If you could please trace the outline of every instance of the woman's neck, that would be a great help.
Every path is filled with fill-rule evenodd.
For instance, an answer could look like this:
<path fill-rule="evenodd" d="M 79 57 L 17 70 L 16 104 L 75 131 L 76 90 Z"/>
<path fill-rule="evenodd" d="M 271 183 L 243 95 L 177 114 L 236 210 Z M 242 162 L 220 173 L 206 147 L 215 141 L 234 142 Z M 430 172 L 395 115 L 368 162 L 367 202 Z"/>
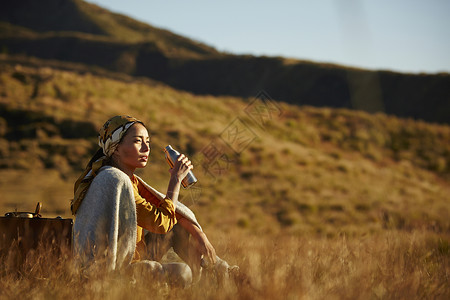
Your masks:
<path fill-rule="evenodd" d="M 111 159 L 111 166 L 115 167 L 119 169 L 129 176 L 131 180 L 133 178 L 134 174 L 135 168 L 128 168 L 124 165 L 119 162 L 121 161 L 117 161 L 113 159 Z"/>

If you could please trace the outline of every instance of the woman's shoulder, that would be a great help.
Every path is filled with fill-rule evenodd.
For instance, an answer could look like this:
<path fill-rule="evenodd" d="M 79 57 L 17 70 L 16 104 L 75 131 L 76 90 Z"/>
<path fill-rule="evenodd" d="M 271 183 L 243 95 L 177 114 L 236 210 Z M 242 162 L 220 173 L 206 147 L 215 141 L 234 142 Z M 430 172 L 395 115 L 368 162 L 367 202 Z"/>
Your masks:
<path fill-rule="evenodd" d="M 117 184 L 119 182 L 130 182 L 131 184 L 130 178 L 124 172 L 117 168 L 110 166 L 105 166 L 101 168 L 100 168 L 99 172 L 94 179 L 94 181 L 106 183 L 110 182 L 111 183 Z"/>

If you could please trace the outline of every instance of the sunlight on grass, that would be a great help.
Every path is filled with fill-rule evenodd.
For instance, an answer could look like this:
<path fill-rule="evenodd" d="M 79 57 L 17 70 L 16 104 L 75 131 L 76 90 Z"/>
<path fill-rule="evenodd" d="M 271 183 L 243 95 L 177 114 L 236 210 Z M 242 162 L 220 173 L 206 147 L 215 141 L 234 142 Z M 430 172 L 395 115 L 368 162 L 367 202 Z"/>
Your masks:
<path fill-rule="evenodd" d="M 100 298 L 121 299 L 132 291 L 134 299 L 147 299 L 150 293 L 156 299 L 169 297 L 193 299 L 202 298 L 226 299 L 233 298 L 246 299 L 250 298 L 265 299 L 322 299 L 326 298 L 347 299 L 395 298 L 408 299 L 427 298 L 444 299 L 450 295 L 448 284 L 449 253 L 448 248 L 449 240 L 443 240 L 435 235 L 422 232 L 408 233 L 396 231 L 388 231 L 381 234 L 352 239 L 344 235 L 330 239 L 319 239 L 306 236 L 302 237 L 295 237 L 280 236 L 275 240 L 264 237 L 252 237 L 233 235 L 228 239 L 222 239 L 218 244 L 227 260 L 237 263 L 241 269 L 240 274 L 218 287 L 214 280 L 206 279 L 195 285 L 184 289 L 171 286 L 161 286 L 150 278 L 136 278 L 123 274 L 114 274 L 110 275 L 99 273 L 82 276 L 71 258 L 63 256 L 52 260 L 35 254 L 29 256 L 27 261 L 21 268 L 21 273 L 17 274 L 2 267 L 0 281 L 2 296 L 10 298 L 21 297 L 25 288 L 28 296 L 34 299 L 60 298 L 77 296 L 86 299 L 96 299 Z"/>
<path fill-rule="evenodd" d="M 281 112 L 260 126 L 246 111 L 252 100 L 233 97 L 196 96 L 149 80 L 127 78 L 122 80 L 89 72 L 65 71 L 57 68 L 39 67 L 39 61 L 21 65 L 2 62 L 0 74 L 0 212 L 32 211 L 38 201 L 43 202 L 43 216 L 70 218 L 69 203 L 73 195 L 73 183 L 96 149 L 96 133 L 105 120 L 116 114 L 133 115 L 145 122 L 150 130 L 152 149 L 149 165 L 138 174 L 158 189 L 165 192 L 169 175 L 162 150 L 168 143 L 195 158 L 195 173 L 199 181 L 195 189 L 182 191 L 183 201 L 194 210 L 219 254 L 234 264 L 238 264 L 243 272 L 236 282 L 220 289 L 211 282 L 185 289 L 156 287 L 151 281 L 138 282 L 127 277 L 111 277 L 101 274 L 88 278 L 82 277 L 70 259 L 44 261 L 37 253 L 21 273 L 12 275 L 5 265 L 1 265 L 0 289 L 5 297 L 18 297 L 25 288 L 30 297 L 38 299 L 71 297 L 120 299 L 131 293 L 138 298 L 154 297 L 240 299 L 380 299 L 448 298 L 449 241 L 450 147 L 450 127 L 343 109 L 300 107 L 279 103 Z M 227 131 L 236 121 L 249 131 L 250 143 L 239 149 Z M 212 146 L 220 153 L 209 166 L 204 150 Z"/>

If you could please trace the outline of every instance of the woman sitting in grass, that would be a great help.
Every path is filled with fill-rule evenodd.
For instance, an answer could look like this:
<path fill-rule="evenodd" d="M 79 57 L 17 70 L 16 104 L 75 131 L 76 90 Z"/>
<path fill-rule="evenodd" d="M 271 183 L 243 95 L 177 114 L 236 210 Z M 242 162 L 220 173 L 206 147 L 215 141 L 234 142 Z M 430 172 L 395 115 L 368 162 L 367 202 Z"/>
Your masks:
<path fill-rule="evenodd" d="M 101 147 L 90 161 L 86 169 L 75 184 L 75 195 L 71 206 L 72 212 L 76 217 L 74 228 L 74 251 L 84 267 L 101 266 L 109 270 L 140 269 L 147 268 L 155 274 L 164 274 L 164 266 L 156 262 L 160 260 L 170 247 L 191 267 L 181 270 L 186 282 L 191 281 L 191 276 L 198 280 L 201 270 L 201 263 L 206 261 L 224 272 L 228 272 L 228 264 L 216 256 L 215 251 L 191 210 L 178 201 L 181 181 L 193 167 L 190 160 L 182 153 L 170 171 L 170 178 L 166 195 L 160 193 L 147 184 L 140 178 L 134 174 L 135 170 L 146 166 L 150 152 L 150 140 L 148 131 L 142 122 L 130 116 L 115 116 L 105 123 L 99 134 L 99 143 Z"/>

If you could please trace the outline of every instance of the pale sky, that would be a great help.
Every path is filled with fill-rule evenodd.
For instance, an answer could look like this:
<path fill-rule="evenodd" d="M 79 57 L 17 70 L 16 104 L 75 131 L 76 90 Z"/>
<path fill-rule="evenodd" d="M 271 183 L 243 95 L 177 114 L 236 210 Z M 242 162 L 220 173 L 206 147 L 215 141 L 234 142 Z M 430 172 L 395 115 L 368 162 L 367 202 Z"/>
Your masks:
<path fill-rule="evenodd" d="M 271 0 L 230 0 L 224 1 L 198 0 L 90 0 L 89 1 L 114 12 L 121 13 L 154 26 L 159 27 L 212 46 L 221 51 L 237 54 L 280 56 L 324 63 L 332 63 L 369 69 L 378 69 L 416 73 L 423 72 L 430 73 L 445 72 L 450 73 L 450 0 Z"/>

